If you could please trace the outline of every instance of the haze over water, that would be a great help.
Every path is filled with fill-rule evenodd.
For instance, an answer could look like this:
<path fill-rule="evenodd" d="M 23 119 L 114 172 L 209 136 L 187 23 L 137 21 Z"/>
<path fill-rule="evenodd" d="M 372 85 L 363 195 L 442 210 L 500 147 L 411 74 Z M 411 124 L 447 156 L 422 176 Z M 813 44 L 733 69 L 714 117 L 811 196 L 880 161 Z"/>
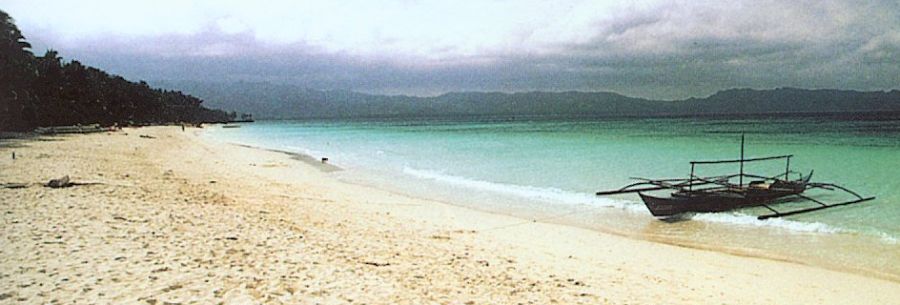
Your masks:
<path fill-rule="evenodd" d="M 822 116 L 778 118 L 750 117 L 735 119 L 697 118 L 617 119 L 516 118 L 493 118 L 437 120 L 325 121 L 263 121 L 233 129 L 214 129 L 207 133 L 222 140 L 330 158 L 331 162 L 348 170 L 336 174 L 346 181 L 376 185 L 404 193 L 522 217 L 578 226 L 655 241 L 802 262 L 900 279 L 900 243 L 900 183 L 896 169 L 900 162 L 900 115 L 883 115 L 871 117 Z M 654 220 L 635 194 L 603 198 L 592 195 L 596 191 L 616 188 L 632 182 L 628 177 L 679 178 L 688 176 L 690 160 L 735 159 L 740 155 L 740 133 L 746 133 L 746 157 L 792 154 L 791 168 L 805 174 L 815 169 L 813 182 L 833 182 L 877 199 L 871 202 L 768 221 L 754 219 L 766 210 L 749 209 L 733 212 L 693 215 L 690 220 L 671 223 Z M 745 172 L 773 175 L 785 172 L 783 161 L 748 164 Z M 698 167 L 698 175 L 737 173 L 737 164 Z M 843 193 L 813 190 L 809 195 L 831 203 L 852 199 Z M 786 211 L 797 203 L 775 207 Z"/>

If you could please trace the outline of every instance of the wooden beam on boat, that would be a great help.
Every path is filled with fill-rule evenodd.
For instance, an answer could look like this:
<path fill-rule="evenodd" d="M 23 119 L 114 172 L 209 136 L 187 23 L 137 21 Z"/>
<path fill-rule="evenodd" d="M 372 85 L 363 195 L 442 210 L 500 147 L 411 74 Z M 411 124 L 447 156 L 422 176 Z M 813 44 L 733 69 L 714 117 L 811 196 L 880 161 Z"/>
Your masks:
<path fill-rule="evenodd" d="M 653 179 L 638 177 L 629 177 L 629 179 L 634 180 L 645 181 L 650 182 L 648 181 L 659 182 L 672 182 L 687 181 L 690 179 L 684 178 L 675 178 L 657 179 Z"/>
<path fill-rule="evenodd" d="M 830 183 L 810 183 L 809 186 L 811 188 L 824 188 L 822 189 L 836 188 L 844 191 L 857 197 L 858 198 L 862 199 L 862 196 L 855 192 L 849 189 L 836 184 Z"/>
<path fill-rule="evenodd" d="M 653 191 L 657 190 L 670 189 L 670 187 L 657 186 L 655 187 L 651 187 L 639 188 L 623 190 L 601 191 L 596 193 L 596 195 L 600 196 L 618 194 L 631 193 L 647 191 Z"/>
<path fill-rule="evenodd" d="M 726 180 L 738 176 L 738 174 L 730 174 L 728 175 L 709 176 L 701 177 L 697 176 L 693 176 L 690 178 L 675 178 L 657 179 L 653 179 L 637 177 L 630 177 L 629 179 L 641 181 L 646 182 L 651 182 L 655 183 L 662 182 L 680 182 L 673 185 L 682 185 L 687 186 L 689 182 L 695 181 L 693 182 L 705 180 L 707 181 Z"/>
<path fill-rule="evenodd" d="M 804 209 L 797 210 L 786 212 L 763 215 L 756 217 L 760 220 L 776 217 L 781 217 L 811 212 L 825 209 L 835 207 L 847 205 L 869 201 L 875 199 L 875 197 L 869 197 L 835 204 L 825 205 Z"/>
<path fill-rule="evenodd" d="M 694 181 L 699 181 L 702 183 L 696 183 L 692 184 L 695 186 L 697 185 L 714 184 L 725 187 L 736 188 L 740 188 L 741 186 L 742 185 L 738 184 L 729 183 L 727 179 L 712 180 L 708 180 L 707 178 L 696 177 Z"/>
<path fill-rule="evenodd" d="M 644 182 L 635 183 L 616 190 L 606 191 L 601 191 L 594 193 L 598 196 L 601 196 L 619 194 L 661 190 L 666 189 L 679 189 L 687 186 L 689 182 L 685 182 L 674 184 L 667 183 L 662 180 L 648 180 Z M 697 179 L 691 180 L 700 182 L 692 184 L 696 186 L 700 185 L 715 184 L 717 183 Z M 629 189 L 630 187 L 647 184 L 654 186 L 639 188 Z"/>
<path fill-rule="evenodd" d="M 768 160 L 781 159 L 793 157 L 793 155 L 782 155 L 780 156 L 763 157 L 757 158 L 741 159 L 727 160 L 723 160 L 701 161 L 691 161 L 690 164 L 710 164 L 733 163 L 746 162 L 763 161 Z"/>

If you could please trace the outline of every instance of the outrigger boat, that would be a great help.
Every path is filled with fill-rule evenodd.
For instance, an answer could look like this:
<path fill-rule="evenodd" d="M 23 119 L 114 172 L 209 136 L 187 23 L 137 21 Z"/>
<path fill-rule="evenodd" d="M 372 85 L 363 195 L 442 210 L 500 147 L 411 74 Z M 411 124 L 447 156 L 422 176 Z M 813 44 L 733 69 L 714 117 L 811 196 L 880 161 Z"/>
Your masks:
<path fill-rule="evenodd" d="M 762 219 L 800 214 L 873 200 L 876 197 L 864 197 L 853 191 L 835 184 L 810 182 L 812 171 L 805 176 L 790 169 L 790 161 L 793 155 L 787 155 L 753 158 L 744 158 L 744 135 L 741 139 L 741 158 L 736 160 L 690 161 L 691 171 L 689 178 L 660 179 L 632 178 L 638 181 L 616 190 L 596 192 L 600 196 L 637 192 L 653 216 L 665 217 L 694 212 L 719 212 L 749 207 L 762 206 L 773 213 L 757 216 Z M 785 160 L 785 171 L 775 176 L 766 176 L 744 173 L 744 163 L 766 161 Z M 702 177 L 694 175 L 697 165 L 720 164 L 735 163 L 741 164 L 739 174 Z M 852 195 L 855 199 L 843 202 L 829 204 L 802 194 L 809 189 L 840 190 Z M 776 210 L 772 205 L 787 200 L 806 200 L 816 204 L 812 207 L 785 211 Z M 645 194 L 646 191 L 673 190 L 668 197 L 658 197 Z M 790 174 L 798 174 L 796 179 L 789 179 Z M 744 184 L 745 177 L 751 179 L 748 184 Z M 737 178 L 736 184 L 730 181 Z"/>

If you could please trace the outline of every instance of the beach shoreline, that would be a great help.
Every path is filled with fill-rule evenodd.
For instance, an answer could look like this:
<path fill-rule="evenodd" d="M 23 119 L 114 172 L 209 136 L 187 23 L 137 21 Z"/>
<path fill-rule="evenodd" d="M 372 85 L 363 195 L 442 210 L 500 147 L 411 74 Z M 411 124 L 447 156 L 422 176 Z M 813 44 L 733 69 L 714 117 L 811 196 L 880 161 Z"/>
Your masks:
<path fill-rule="evenodd" d="M 56 299 L 62 302 L 181 302 L 342 303 L 399 304 L 442 303 L 453 304 L 482 303 L 595 304 L 599 303 L 856 304 L 889 304 L 900 299 L 900 282 L 787 262 L 669 245 L 552 223 L 527 223 L 524 219 L 407 196 L 367 186 L 348 184 L 328 176 L 333 169 L 310 157 L 207 140 L 194 127 L 183 133 L 178 127 L 127 128 L 120 132 L 23 140 L 12 146 L 0 145 L 0 182 L 40 182 L 68 174 L 76 181 L 98 183 L 56 190 L 33 185 L 22 189 L 0 189 L 6 238 L 2 240 L 3 302 L 44 303 Z M 18 159 L 5 158 L 16 150 Z M 505 227 L 501 230 L 483 230 L 490 227 Z"/>
<path fill-rule="evenodd" d="M 370 173 L 358 164 L 351 166 L 349 175 L 332 176 L 344 183 L 387 191 L 399 196 L 410 197 L 501 216 L 519 218 L 522 224 L 542 222 L 574 227 L 627 238 L 699 250 L 718 252 L 731 255 L 785 262 L 872 277 L 900 283 L 900 275 L 894 267 L 878 268 L 877 263 L 866 260 L 879 253 L 893 253 L 897 244 L 849 231 L 794 231 L 778 227 L 785 224 L 781 219 L 772 219 L 777 224 L 740 224 L 728 223 L 724 225 L 701 220 L 689 221 L 661 222 L 646 216 L 647 212 L 641 203 L 625 208 L 602 206 L 558 206 L 559 210 L 532 211 L 520 204 L 506 208 L 496 208 L 496 204 L 475 205 L 420 191 L 413 192 L 405 189 L 410 183 L 395 183 L 396 176 L 359 179 L 360 175 L 391 175 L 387 173 Z M 296 147 L 290 150 L 272 148 L 246 141 L 238 141 L 221 135 L 219 130 L 211 128 L 202 134 L 202 140 L 211 141 L 285 154 L 325 172 L 343 171 L 344 169 L 329 163 L 323 163 L 315 156 L 301 152 L 306 150 Z M 737 239 L 767 239 L 780 241 L 783 245 L 779 251 L 737 244 L 734 240 L 715 243 L 690 237 L 707 236 L 718 233 L 720 238 L 725 234 Z M 602 225 L 591 225 L 587 218 L 619 219 L 624 216 L 644 222 L 641 226 L 621 226 L 621 222 Z M 797 247 L 792 247 L 796 242 L 806 249 L 819 247 L 830 252 L 819 257 L 796 254 Z M 861 254 L 861 249 L 866 249 L 869 256 L 854 257 L 854 261 L 838 260 L 834 254 L 835 250 L 853 254 Z M 695 230 L 691 236 L 659 234 L 674 228 L 678 230 Z M 458 192 L 479 192 L 478 188 L 459 188 Z M 586 214 L 580 219 L 573 219 L 572 214 Z M 813 244 L 805 243 L 810 239 L 820 240 Z M 771 230 L 771 225 L 782 231 Z M 813 227 L 822 223 L 810 223 Z M 804 224 L 788 221 L 789 224 Z M 321 152 L 319 156 L 328 155 Z"/>

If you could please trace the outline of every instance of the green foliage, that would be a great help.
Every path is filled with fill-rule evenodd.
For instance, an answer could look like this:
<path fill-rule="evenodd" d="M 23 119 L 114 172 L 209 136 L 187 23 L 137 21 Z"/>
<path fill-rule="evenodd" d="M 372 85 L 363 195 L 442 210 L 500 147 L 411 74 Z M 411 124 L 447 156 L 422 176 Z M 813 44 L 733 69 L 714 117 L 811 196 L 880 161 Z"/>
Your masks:
<path fill-rule="evenodd" d="M 154 124 L 176 122 L 219 122 L 231 120 L 236 115 L 201 107 L 201 99 L 178 92 L 151 88 L 144 82 L 135 83 L 74 61 L 65 62 L 55 50 L 47 50 L 43 56 L 37 57 L 33 55 L 27 42 L 8 14 L 0 10 L 0 90 L 0 131 L 13 130 L 17 131 L 28 130 L 41 126 L 54 126 L 98 123 L 105 126 L 114 125 Z"/>

